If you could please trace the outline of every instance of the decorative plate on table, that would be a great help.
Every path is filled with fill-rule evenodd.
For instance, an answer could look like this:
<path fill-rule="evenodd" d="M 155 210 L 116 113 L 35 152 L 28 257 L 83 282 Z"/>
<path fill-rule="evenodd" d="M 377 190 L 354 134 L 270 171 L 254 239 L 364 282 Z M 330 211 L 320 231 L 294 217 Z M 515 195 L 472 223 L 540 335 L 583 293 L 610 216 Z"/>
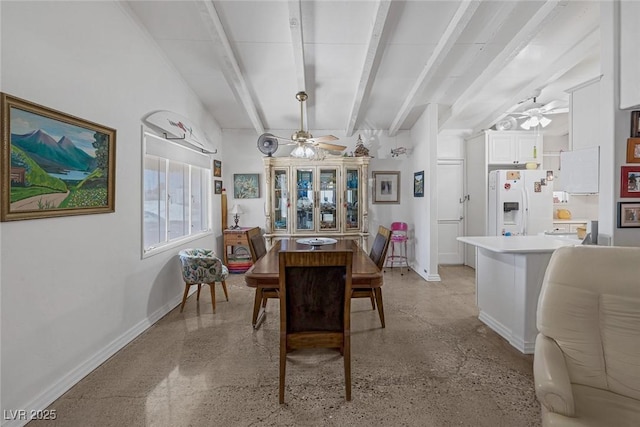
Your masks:
<path fill-rule="evenodd" d="M 317 246 L 328 245 L 337 243 L 337 239 L 327 238 L 304 238 L 302 239 L 297 239 L 296 241 L 297 243 L 309 245 L 313 246 Z"/>

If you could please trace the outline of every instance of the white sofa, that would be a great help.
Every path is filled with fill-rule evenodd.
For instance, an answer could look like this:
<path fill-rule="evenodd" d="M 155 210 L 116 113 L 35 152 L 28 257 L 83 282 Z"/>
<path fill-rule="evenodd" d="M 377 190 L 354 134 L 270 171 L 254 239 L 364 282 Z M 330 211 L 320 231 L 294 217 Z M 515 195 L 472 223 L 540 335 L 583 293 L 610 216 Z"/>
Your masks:
<path fill-rule="evenodd" d="M 537 307 L 537 326 L 539 333 L 536 339 L 534 358 L 534 377 L 537 397 L 542 406 L 542 426 L 569 426 L 640 427 L 640 248 L 577 246 L 561 248 L 555 251 L 547 268 Z"/>

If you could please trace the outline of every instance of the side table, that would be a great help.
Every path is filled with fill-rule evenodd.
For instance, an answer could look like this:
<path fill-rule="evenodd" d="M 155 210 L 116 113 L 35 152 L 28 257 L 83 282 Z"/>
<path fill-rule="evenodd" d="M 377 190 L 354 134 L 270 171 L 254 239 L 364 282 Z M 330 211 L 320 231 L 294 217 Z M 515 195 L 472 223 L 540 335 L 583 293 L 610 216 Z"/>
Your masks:
<path fill-rule="evenodd" d="M 224 241 L 224 263 L 228 268 L 230 273 L 243 273 L 249 269 L 252 264 L 251 253 L 249 247 L 249 243 L 248 232 L 259 227 L 241 227 L 236 229 L 226 229 L 223 231 Z"/>

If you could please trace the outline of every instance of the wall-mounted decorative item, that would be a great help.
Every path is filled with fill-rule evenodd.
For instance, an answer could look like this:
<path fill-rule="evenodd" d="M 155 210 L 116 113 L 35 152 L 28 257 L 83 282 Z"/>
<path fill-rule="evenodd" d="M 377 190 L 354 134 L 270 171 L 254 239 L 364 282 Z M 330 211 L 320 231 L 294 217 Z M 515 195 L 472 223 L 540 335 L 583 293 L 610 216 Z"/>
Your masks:
<path fill-rule="evenodd" d="M 421 172 L 415 172 L 414 175 L 414 197 L 424 197 L 424 171 L 419 171 Z"/>
<path fill-rule="evenodd" d="M 377 172 L 373 172 L 374 183 L 373 194 L 373 203 L 379 203 L 400 204 L 400 171 L 379 171 Z"/>
<path fill-rule="evenodd" d="M 259 190 L 259 174 L 234 174 L 234 198 L 239 199 L 258 198 L 260 197 Z"/>
<path fill-rule="evenodd" d="M 205 154 L 217 154 L 217 149 L 210 150 L 211 144 L 207 139 L 203 132 L 187 118 L 171 111 L 162 110 L 149 113 L 143 120 L 143 121 L 152 128 L 160 131 L 165 139 L 175 142 L 182 145 L 186 144 Z"/>
<path fill-rule="evenodd" d="M 220 177 L 222 176 L 221 167 L 221 161 L 219 160 L 214 160 L 213 163 L 213 176 L 216 177 Z"/>
<path fill-rule="evenodd" d="M 618 217 L 617 228 L 640 228 L 640 202 L 618 202 Z"/>
<path fill-rule="evenodd" d="M 640 137 L 640 111 L 632 111 L 631 114 L 631 128 L 630 135 L 632 138 L 636 138 Z"/>
<path fill-rule="evenodd" d="M 1 100 L 2 140 L 1 156 L 2 171 L 1 175 L 2 195 L 1 221 L 115 212 L 115 156 L 116 130 L 2 93 Z"/>
<path fill-rule="evenodd" d="M 222 190 L 223 186 L 222 187 L 223 182 L 220 180 L 215 180 L 214 183 L 214 193 L 217 194 L 222 194 Z"/>
<path fill-rule="evenodd" d="M 629 138 L 627 142 L 627 150 L 626 163 L 640 163 L 640 136 L 635 138 Z"/>
<path fill-rule="evenodd" d="M 640 198 L 640 166 L 621 166 L 621 181 L 620 185 L 621 191 L 620 197 L 625 198 Z"/>

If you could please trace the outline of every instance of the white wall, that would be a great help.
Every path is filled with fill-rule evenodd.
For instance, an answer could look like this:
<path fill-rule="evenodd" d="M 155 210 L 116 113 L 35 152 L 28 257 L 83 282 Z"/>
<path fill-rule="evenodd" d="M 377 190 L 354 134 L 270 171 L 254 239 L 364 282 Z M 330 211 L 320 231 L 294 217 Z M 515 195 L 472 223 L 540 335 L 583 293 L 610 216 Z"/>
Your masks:
<path fill-rule="evenodd" d="M 414 262 L 414 270 L 426 280 L 439 281 L 438 266 L 438 245 L 437 208 L 437 143 L 438 133 L 437 129 L 438 117 L 437 104 L 429 104 L 421 116 L 411 130 L 411 137 L 415 147 L 412 157 L 412 168 L 409 172 L 411 184 L 409 196 L 413 200 L 412 214 L 415 230 L 415 248 L 416 254 Z M 424 197 L 413 198 L 413 172 L 425 171 Z"/>
<path fill-rule="evenodd" d="M 141 117 L 154 110 L 163 109 L 175 111 L 197 124 L 219 145 L 221 131 L 194 95 L 117 2 L 1 2 L 1 91 L 73 115 L 117 129 L 115 213 L 7 222 L 0 224 L 1 332 L 2 336 L 1 369 L 2 409 L 41 409 L 177 304 L 184 288 L 179 269 L 178 248 L 141 260 Z M 216 240 L 210 235 L 187 245 L 211 247 Z M 214 207 L 214 225 L 219 223 L 219 205 Z"/>

